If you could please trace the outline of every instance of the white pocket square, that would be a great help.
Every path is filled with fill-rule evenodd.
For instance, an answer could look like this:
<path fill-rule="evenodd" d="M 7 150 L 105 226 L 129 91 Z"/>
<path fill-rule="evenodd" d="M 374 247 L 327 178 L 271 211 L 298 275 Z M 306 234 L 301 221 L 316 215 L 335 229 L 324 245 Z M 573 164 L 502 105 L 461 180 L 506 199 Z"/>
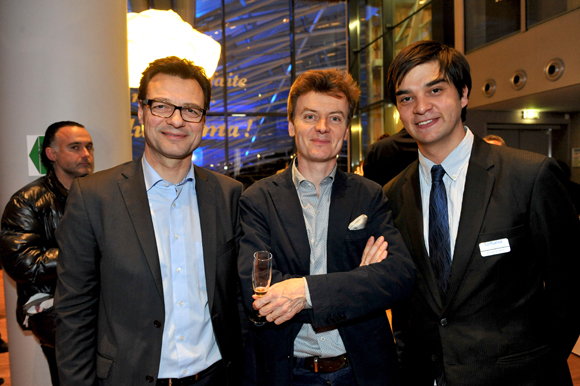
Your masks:
<path fill-rule="evenodd" d="M 365 228 L 368 219 L 368 215 L 363 214 L 359 216 L 349 224 L 348 229 L 351 230 L 360 230 Z"/>

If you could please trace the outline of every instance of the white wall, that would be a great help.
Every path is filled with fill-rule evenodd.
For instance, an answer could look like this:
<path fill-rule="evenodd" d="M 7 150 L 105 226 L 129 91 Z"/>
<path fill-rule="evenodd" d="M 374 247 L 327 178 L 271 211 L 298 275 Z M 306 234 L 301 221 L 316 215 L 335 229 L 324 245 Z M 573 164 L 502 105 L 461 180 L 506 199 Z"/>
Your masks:
<path fill-rule="evenodd" d="M 28 149 L 26 143 L 26 135 L 43 135 L 50 123 L 63 120 L 73 120 L 84 124 L 92 136 L 95 146 L 96 170 L 108 168 L 131 159 L 130 113 L 127 62 L 126 0 L 97 0 L 89 1 L 67 0 L 40 1 L 36 0 L 0 0 L 0 99 L 2 106 L 0 113 L 0 204 L 1 211 L 14 192 L 35 178 L 28 176 Z M 46 362 L 38 344 L 30 334 L 22 332 L 15 320 L 16 295 L 14 282 L 5 279 L 5 294 L 12 386 L 51 385 Z"/>
<path fill-rule="evenodd" d="M 571 12 L 546 22 L 537 25 L 522 33 L 518 33 L 466 54 L 466 58 L 470 64 L 473 83 L 473 89 L 470 97 L 469 108 L 476 108 L 491 104 L 516 98 L 580 84 L 580 47 L 578 40 L 580 33 L 580 9 Z M 544 69 L 547 63 L 556 57 L 562 59 L 566 67 L 561 78 L 553 82 L 546 79 L 544 75 Z M 510 79 L 515 71 L 521 69 L 526 72 L 528 80 L 525 87 L 518 91 L 511 87 Z M 487 79 L 495 79 L 497 86 L 495 94 L 489 98 L 485 97 L 481 90 Z M 575 111 L 580 111 L 580 107 Z"/>

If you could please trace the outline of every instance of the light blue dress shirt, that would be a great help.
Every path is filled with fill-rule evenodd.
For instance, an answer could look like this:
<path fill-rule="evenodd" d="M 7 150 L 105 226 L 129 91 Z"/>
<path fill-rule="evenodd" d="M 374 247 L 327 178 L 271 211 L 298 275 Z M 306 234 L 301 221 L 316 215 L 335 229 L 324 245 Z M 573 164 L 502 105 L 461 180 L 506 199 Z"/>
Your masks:
<path fill-rule="evenodd" d="M 443 179 L 447 194 L 448 202 L 448 214 L 450 238 L 451 259 L 453 259 L 462 205 L 468 165 L 473 145 L 474 137 L 473 133 L 465 126 L 466 134 L 460 143 L 443 161 L 441 165 L 445 171 Z M 428 235 L 429 233 L 429 205 L 431 186 L 431 168 L 436 164 L 428 159 L 419 151 L 420 177 L 420 182 L 422 205 L 424 237 L 426 249 L 429 251 Z"/>
<path fill-rule="evenodd" d="M 193 165 L 184 179 L 178 185 L 166 181 L 151 167 L 143 155 L 143 170 L 158 252 L 162 278 L 165 309 L 165 320 L 163 334 L 159 378 L 180 378 L 190 376 L 200 372 L 221 359 L 214 334 L 209 311 L 204 265 L 201 231 Z"/>
<path fill-rule="evenodd" d="M 336 165 L 328 176 L 321 181 L 319 187 L 320 196 L 317 193 L 316 186 L 305 178 L 299 171 L 297 166 L 298 159 L 292 165 L 292 176 L 302 208 L 303 215 L 307 231 L 311 253 L 310 258 L 310 275 L 319 275 L 327 273 L 327 243 L 329 215 L 332 188 L 337 169 Z M 311 324 L 304 323 L 294 342 L 294 357 L 305 357 L 316 356 L 324 358 L 333 357 L 344 354 L 346 350 L 338 330 L 335 328 L 321 332 L 315 331 Z M 307 302 L 307 308 L 312 308 L 307 281 L 304 279 Z"/>

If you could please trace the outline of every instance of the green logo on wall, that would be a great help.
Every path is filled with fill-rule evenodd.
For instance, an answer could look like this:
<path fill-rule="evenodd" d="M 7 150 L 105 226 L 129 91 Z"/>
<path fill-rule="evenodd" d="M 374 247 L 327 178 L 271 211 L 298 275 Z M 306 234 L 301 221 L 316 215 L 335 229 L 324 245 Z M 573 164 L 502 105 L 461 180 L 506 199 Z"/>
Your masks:
<path fill-rule="evenodd" d="M 44 136 L 39 136 L 32 147 L 31 152 L 30 150 L 29 156 L 33 163 L 36 168 L 40 174 L 46 174 L 47 171 L 42 163 L 41 158 L 42 149 L 42 145 L 44 138 Z"/>

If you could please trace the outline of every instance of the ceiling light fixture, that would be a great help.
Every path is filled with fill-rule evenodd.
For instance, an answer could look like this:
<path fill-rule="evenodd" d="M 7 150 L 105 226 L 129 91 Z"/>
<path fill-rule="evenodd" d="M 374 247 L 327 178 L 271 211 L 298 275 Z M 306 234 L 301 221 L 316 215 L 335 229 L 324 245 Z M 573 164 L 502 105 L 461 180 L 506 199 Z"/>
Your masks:
<path fill-rule="evenodd" d="M 169 56 L 175 56 L 191 60 L 197 65 L 203 67 L 209 79 L 215 73 L 220 56 L 221 48 L 220 44 L 208 36 L 197 31 L 188 23 L 182 20 L 178 14 L 170 10 L 166 11 L 150 9 L 139 13 L 128 13 L 127 18 L 128 38 L 129 84 L 131 88 L 138 88 L 142 73 L 152 61 Z"/>

